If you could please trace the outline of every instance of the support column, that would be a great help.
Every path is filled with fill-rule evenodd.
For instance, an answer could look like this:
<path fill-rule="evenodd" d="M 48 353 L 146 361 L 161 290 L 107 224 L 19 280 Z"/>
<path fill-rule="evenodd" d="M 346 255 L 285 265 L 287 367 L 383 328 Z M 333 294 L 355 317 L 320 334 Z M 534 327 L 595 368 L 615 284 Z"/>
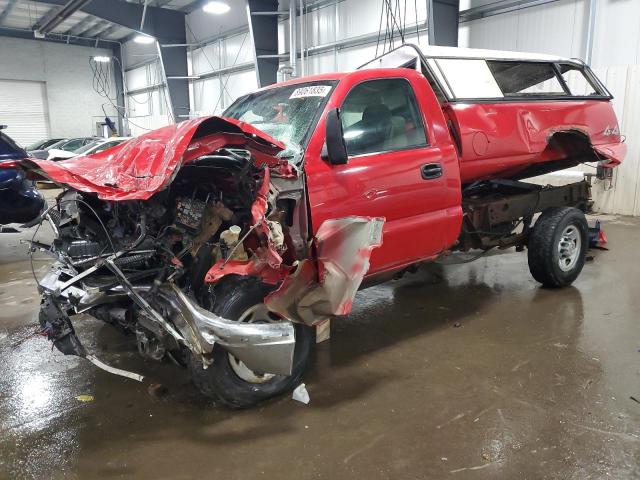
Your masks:
<path fill-rule="evenodd" d="M 459 8 L 459 0 L 427 0 L 428 39 L 430 45 L 458 47 Z"/>
<path fill-rule="evenodd" d="M 111 63 L 113 64 L 114 78 L 116 90 L 116 100 L 117 122 L 118 134 L 121 136 L 126 136 L 130 134 L 130 132 L 123 113 L 126 112 L 126 102 L 124 88 L 124 82 L 123 78 L 124 74 L 124 66 L 122 60 L 122 54 L 120 44 L 114 44 L 112 48 L 112 54 L 115 60 Z"/>
<path fill-rule="evenodd" d="M 277 82 L 277 72 L 279 67 L 278 46 L 278 0 L 246 0 L 248 21 L 254 53 L 256 72 L 259 86 L 262 87 L 273 84 Z"/>

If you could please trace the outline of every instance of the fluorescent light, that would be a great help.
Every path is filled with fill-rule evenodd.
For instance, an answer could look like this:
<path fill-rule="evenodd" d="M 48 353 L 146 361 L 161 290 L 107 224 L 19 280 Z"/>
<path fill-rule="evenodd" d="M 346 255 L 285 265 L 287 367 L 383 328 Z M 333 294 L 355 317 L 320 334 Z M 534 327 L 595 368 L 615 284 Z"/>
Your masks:
<path fill-rule="evenodd" d="M 208 13 L 217 15 L 224 14 L 230 11 L 230 6 L 224 2 L 215 0 L 209 2 L 203 6 L 203 11 Z"/>
<path fill-rule="evenodd" d="M 134 42 L 141 44 L 150 44 L 154 42 L 155 42 L 155 38 L 151 36 L 143 34 L 139 34 L 135 37 L 134 38 Z"/>
<path fill-rule="evenodd" d="M 94 56 L 93 59 L 95 62 L 102 63 L 106 63 L 110 62 L 111 58 L 106 56 Z"/>

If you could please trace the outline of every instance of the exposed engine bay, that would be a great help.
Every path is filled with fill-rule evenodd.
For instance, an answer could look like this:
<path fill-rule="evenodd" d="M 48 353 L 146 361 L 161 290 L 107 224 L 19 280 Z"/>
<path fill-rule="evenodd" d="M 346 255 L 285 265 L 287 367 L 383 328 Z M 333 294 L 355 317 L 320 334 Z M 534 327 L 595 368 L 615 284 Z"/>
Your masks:
<path fill-rule="evenodd" d="M 67 317 L 70 309 L 89 313 L 136 335 L 141 354 L 159 360 L 167 354 L 184 363 L 180 332 L 168 336 L 158 329 L 158 319 L 144 306 L 145 302 L 164 304 L 160 312 L 173 308 L 181 301 L 206 305 L 211 294 L 205 286 L 205 277 L 213 265 L 219 271 L 228 265 L 259 266 L 268 263 L 275 274 L 281 268 L 285 271 L 298 258 L 289 231 L 296 204 L 293 200 L 277 201 L 278 193 L 270 182 L 268 167 L 255 167 L 247 150 L 223 149 L 212 155 L 204 156 L 182 168 L 169 187 L 145 201 L 102 201 L 91 195 L 68 190 L 57 199 L 57 206 L 47 214 L 58 234 L 50 249 L 62 265 L 58 267 L 54 286 L 47 284 L 50 276 L 41 283 L 44 288 L 66 292 L 67 306 L 46 295 L 42 321 L 47 334 L 64 353 L 83 354 Z M 185 342 L 201 353 L 206 349 L 195 335 Z M 66 290 L 61 286 L 79 276 L 81 280 Z M 179 295 L 167 288 L 168 283 L 186 293 Z M 127 284 L 135 294 L 131 304 Z"/>
<path fill-rule="evenodd" d="M 300 342 L 309 347 L 312 327 L 333 315 L 348 313 L 355 294 L 367 270 L 370 251 L 381 243 L 382 219 L 355 217 L 325 221 L 314 237 L 310 234 L 303 177 L 276 163 L 257 162 L 255 150 L 226 145 L 181 165 L 162 189 L 143 199 L 109 199 L 97 193 L 67 187 L 37 221 L 49 221 L 56 237 L 50 246 L 36 240 L 37 230 L 31 243 L 31 251 L 42 250 L 57 260 L 38 285 L 42 296 L 40 323 L 45 334 L 63 354 L 83 356 L 104 370 L 139 380 L 140 376 L 105 365 L 85 349 L 74 331 L 72 315 L 85 312 L 135 337 L 140 355 L 155 360 L 167 359 L 190 368 L 196 377 L 226 361 L 250 387 L 281 381 L 281 385 L 268 391 L 270 396 L 300 378 Z M 216 390 L 215 398 L 225 397 L 222 386 L 204 382 L 203 393 Z M 255 400 L 236 404 L 237 393 L 231 392 L 224 403 L 246 407 Z M 47 174 L 48 163 L 40 162 L 41 174 Z M 232 304 L 239 299 L 243 310 Z"/>

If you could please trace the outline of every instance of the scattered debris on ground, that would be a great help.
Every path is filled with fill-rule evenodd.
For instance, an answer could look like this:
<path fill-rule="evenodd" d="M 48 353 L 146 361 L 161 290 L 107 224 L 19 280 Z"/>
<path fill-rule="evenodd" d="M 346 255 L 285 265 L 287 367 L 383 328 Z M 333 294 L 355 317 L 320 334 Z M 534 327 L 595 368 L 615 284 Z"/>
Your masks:
<path fill-rule="evenodd" d="M 302 383 L 293 391 L 292 398 L 292 399 L 300 402 L 306 404 L 308 404 L 310 400 L 310 397 L 308 392 L 304 383 Z"/>

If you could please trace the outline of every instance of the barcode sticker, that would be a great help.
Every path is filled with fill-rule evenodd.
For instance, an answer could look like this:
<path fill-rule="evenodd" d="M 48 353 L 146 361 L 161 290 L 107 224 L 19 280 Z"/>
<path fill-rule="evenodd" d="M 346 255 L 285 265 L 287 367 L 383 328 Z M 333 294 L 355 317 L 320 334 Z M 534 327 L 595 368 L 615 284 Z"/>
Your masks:
<path fill-rule="evenodd" d="M 298 88 L 294 90 L 289 99 L 309 97 L 324 97 L 330 92 L 332 87 L 323 85 L 316 86 L 310 86 Z"/>

